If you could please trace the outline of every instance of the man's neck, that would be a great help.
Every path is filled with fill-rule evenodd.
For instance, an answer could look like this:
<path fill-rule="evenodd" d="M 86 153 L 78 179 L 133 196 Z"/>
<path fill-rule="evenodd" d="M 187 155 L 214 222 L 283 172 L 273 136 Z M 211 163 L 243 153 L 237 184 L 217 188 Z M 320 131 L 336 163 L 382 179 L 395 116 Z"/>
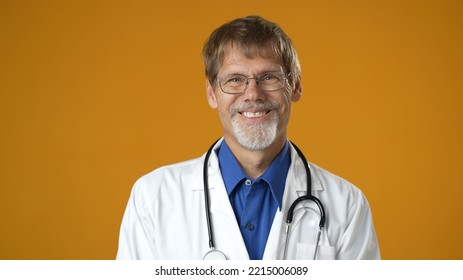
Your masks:
<path fill-rule="evenodd" d="M 244 147 L 235 140 L 225 137 L 227 144 L 241 166 L 246 175 L 251 178 L 255 179 L 261 176 L 267 169 L 271 164 L 273 160 L 278 154 L 281 150 L 285 144 L 286 138 L 277 139 L 268 147 L 262 150 L 250 150 Z"/>

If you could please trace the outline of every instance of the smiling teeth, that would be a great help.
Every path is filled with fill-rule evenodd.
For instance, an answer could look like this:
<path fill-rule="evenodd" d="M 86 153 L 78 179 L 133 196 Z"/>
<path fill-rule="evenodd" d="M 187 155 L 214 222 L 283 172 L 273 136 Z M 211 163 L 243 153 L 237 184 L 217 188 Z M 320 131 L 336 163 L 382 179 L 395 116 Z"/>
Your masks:
<path fill-rule="evenodd" d="M 256 118 L 264 116 L 267 113 L 263 111 L 258 111 L 260 112 L 242 112 L 242 115 L 248 118 Z"/>

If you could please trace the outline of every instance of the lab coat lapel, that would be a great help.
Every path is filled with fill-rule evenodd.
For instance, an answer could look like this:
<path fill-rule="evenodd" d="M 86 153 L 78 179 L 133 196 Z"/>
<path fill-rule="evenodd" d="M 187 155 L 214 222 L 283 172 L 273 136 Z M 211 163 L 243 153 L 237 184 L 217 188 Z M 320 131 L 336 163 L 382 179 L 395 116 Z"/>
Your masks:
<path fill-rule="evenodd" d="M 294 164 L 292 164 L 286 180 L 286 184 L 282 202 L 282 210 L 277 212 L 275 215 L 271 230 L 267 242 L 266 247 L 264 252 L 263 259 L 283 259 L 283 249 L 285 238 L 286 221 L 288 210 L 291 204 L 298 196 L 297 188 L 300 184 L 295 176 L 293 176 L 294 172 Z M 300 219 L 300 215 L 295 215 L 293 219 L 293 225 Z"/>
<path fill-rule="evenodd" d="M 214 234 L 214 240 L 216 248 L 224 253 L 228 259 L 250 259 L 243 239 L 232 207 L 230 203 L 219 167 L 218 160 L 216 153 L 215 152 L 211 154 L 209 162 L 209 168 L 208 170 L 209 176 L 210 206 L 213 232 Z"/>
<path fill-rule="evenodd" d="M 282 211 L 277 211 L 272 226 L 267 242 L 264 254 L 262 259 L 282 259 L 285 239 L 286 235 L 285 236 L 287 214 L 289 209 L 292 204 L 298 197 L 306 194 L 307 186 L 307 178 L 305 168 L 295 149 L 291 146 L 291 165 L 287 176 L 285 189 L 282 202 Z M 291 226 L 295 227 L 303 216 L 303 211 L 296 211 L 304 206 L 298 204 L 295 209 Z M 314 191 L 320 191 L 323 189 L 318 179 L 314 176 L 314 172 L 311 172 L 312 188 L 312 195 Z"/>

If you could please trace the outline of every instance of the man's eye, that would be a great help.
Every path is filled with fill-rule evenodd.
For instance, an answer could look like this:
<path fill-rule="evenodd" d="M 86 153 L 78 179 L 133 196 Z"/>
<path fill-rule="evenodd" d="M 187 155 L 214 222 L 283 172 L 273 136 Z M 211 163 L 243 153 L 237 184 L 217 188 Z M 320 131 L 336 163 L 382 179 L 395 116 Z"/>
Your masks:
<path fill-rule="evenodd" d="M 232 78 L 228 78 L 226 81 L 226 83 L 234 84 L 241 83 L 242 83 L 244 79 L 241 77 L 230 77 Z"/>
<path fill-rule="evenodd" d="M 266 82 L 275 82 L 279 80 L 280 79 L 276 76 L 272 74 L 267 74 L 263 76 L 260 80 Z"/>
<path fill-rule="evenodd" d="M 271 75 L 268 75 L 264 76 L 264 79 L 267 80 L 271 80 L 275 79 L 275 77 Z"/>

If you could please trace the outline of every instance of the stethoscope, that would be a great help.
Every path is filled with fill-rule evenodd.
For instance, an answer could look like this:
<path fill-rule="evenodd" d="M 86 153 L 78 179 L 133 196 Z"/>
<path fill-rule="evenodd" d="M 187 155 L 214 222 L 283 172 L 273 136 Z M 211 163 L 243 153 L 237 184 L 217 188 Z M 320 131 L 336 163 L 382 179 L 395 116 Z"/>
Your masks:
<path fill-rule="evenodd" d="M 311 182 L 311 172 L 307 160 L 302 152 L 295 144 L 291 142 L 292 145 L 295 149 L 302 161 L 304 165 L 307 177 L 307 194 L 299 197 L 292 203 L 287 213 L 285 234 L 284 253 L 283 259 L 287 259 L 287 245 L 289 241 L 291 223 L 292 223 L 295 207 L 303 201 L 308 200 L 312 201 L 318 206 L 320 213 L 320 218 L 319 227 L 317 235 L 317 239 L 313 259 L 315 260 L 317 253 L 322 231 L 324 227 L 326 217 L 324 208 L 322 202 L 316 197 L 311 194 L 312 185 Z M 208 166 L 209 158 L 215 145 L 220 139 L 215 141 L 206 153 L 204 162 L 203 171 L 204 198 L 205 204 L 207 225 L 209 240 L 209 251 L 204 255 L 203 260 L 228 260 L 224 253 L 215 248 L 210 209 L 209 187 L 208 180 Z"/>

